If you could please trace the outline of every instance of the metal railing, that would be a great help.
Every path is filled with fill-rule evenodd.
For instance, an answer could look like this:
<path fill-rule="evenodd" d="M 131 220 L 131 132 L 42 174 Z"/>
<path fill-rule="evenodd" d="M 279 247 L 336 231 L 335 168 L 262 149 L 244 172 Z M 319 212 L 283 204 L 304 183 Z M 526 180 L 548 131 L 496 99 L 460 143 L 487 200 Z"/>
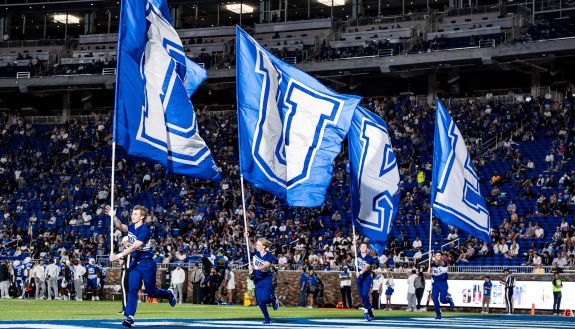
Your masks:
<path fill-rule="evenodd" d="M 428 13 L 418 13 L 416 14 L 411 14 L 391 16 L 369 17 L 360 17 L 356 19 L 352 19 L 342 22 L 342 27 L 345 28 L 356 26 L 370 25 L 379 24 L 389 24 L 402 23 L 414 21 L 426 20 L 429 15 Z"/>
<path fill-rule="evenodd" d="M 102 73 L 102 75 L 115 75 L 116 73 L 116 69 L 114 68 L 103 68 Z"/>
<path fill-rule="evenodd" d="M 29 79 L 31 77 L 31 73 L 29 72 L 17 72 L 16 77 L 16 79 Z"/>
<path fill-rule="evenodd" d="M 496 46 L 496 43 L 494 39 L 489 39 L 485 40 L 481 40 L 479 43 L 479 48 L 491 48 Z"/>
<path fill-rule="evenodd" d="M 0 48 L 13 48 L 20 47 L 24 48 L 33 47 L 54 46 L 65 45 L 65 39 L 41 39 L 39 40 L 24 40 L 4 41 L 0 42 Z"/>
<path fill-rule="evenodd" d="M 485 5 L 483 6 L 471 7 L 451 9 L 444 13 L 446 17 L 464 16 L 489 13 L 494 13 L 499 12 L 500 8 L 499 5 Z"/>

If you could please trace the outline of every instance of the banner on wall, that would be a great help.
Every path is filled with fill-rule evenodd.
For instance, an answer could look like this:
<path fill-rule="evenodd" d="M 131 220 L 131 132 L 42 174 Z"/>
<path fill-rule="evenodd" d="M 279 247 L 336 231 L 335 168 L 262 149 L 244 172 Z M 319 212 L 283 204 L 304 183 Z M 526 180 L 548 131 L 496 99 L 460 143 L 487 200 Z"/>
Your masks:
<path fill-rule="evenodd" d="M 515 309 L 530 309 L 533 303 L 536 309 L 545 310 L 553 310 L 553 294 L 551 281 L 516 281 L 513 298 Z M 448 280 L 449 287 L 449 291 L 454 301 L 456 307 L 481 307 L 483 295 L 483 280 Z M 394 279 L 394 293 L 390 302 L 395 305 L 407 305 L 407 279 Z M 567 292 L 575 292 L 575 282 L 563 282 L 561 309 L 575 309 L 575 294 Z M 493 286 L 490 308 L 505 308 L 504 293 L 504 287 L 496 280 L 492 280 Z M 431 280 L 426 280 L 426 286 L 424 295 L 421 304 L 426 306 L 428 294 L 431 289 Z M 385 306 L 385 295 L 381 296 L 381 304 Z M 429 305 L 433 306 L 432 300 Z"/>

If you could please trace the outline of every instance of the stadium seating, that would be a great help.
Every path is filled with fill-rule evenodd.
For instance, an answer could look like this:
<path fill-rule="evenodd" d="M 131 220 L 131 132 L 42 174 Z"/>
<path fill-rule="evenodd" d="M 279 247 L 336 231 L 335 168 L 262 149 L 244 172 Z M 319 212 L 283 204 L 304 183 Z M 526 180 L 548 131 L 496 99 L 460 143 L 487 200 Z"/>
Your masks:
<path fill-rule="evenodd" d="M 109 130 L 109 119 L 95 123 L 73 122 L 65 126 L 18 124 L 6 127 L 0 141 L 0 149 L 9 159 L 2 165 L 2 199 L 0 213 L 2 217 L 3 245 L 15 240 L 20 241 L 2 250 L 3 255 L 12 257 L 19 245 L 17 259 L 31 254 L 26 247 L 32 242 L 34 258 L 61 253 L 60 246 L 84 258 L 107 254 L 109 223 L 101 208 L 108 196 L 110 149 L 104 133 Z M 242 242 L 237 232 L 242 232 L 241 204 L 235 140 L 236 127 L 233 112 L 216 117 L 200 117 L 202 133 L 226 176 L 220 185 L 166 174 L 158 165 L 119 152 L 116 187 L 119 205 L 118 213 L 126 221 L 131 205 L 141 204 L 151 210 L 150 221 L 158 247 L 157 261 L 165 262 L 176 261 L 175 250 L 184 253 L 187 261 L 198 262 L 206 244 L 214 251 L 222 247 L 233 262 L 245 262 Z M 473 154 L 478 154 L 474 142 L 495 131 L 505 135 L 512 135 L 517 120 L 528 123 L 528 128 L 536 132 L 534 140 L 518 140 L 483 154 L 477 163 L 483 193 L 488 202 L 494 230 L 493 242 L 509 239 L 509 234 L 498 229 L 510 217 L 506 209 L 510 199 L 516 204 L 518 214 L 523 221 L 541 224 L 546 234 L 541 238 L 517 238 L 521 255 L 509 258 L 502 255 L 475 257 L 463 265 L 521 265 L 526 263 L 523 253 L 531 249 L 540 250 L 548 243 L 557 251 L 566 246 L 572 250 L 572 243 L 553 240 L 553 233 L 564 218 L 570 219 L 574 207 L 571 198 L 561 199 L 568 203 L 567 214 L 542 209 L 537 200 L 539 195 L 549 196 L 560 193 L 573 194 L 572 185 L 531 186 L 531 195 L 525 196 L 524 186 L 542 174 L 554 176 L 556 180 L 575 169 L 575 163 L 570 157 L 573 151 L 570 143 L 564 159 L 559 160 L 558 145 L 567 139 L 548 128 L 551 121 L 536 114 L 540 107 L 538 103 L 525 104 L 527 111 L 511 115 L 508 111 L 518 105 L 498 102 L 472 104 L 464 101 L 452 101 L 450 106 Z M 289 208 L 262 191 L 247 187 L 248 219 L 254 231 L 271 239 L 277 253 L 287 254 L 294 267 L 306 264 L 327 268 L 348 263 L 351 249 L 345 238 L 350 232 L 350 213 L 347 198 L 349 186 L 345 174 L 346 153 L 336 159 L 334 176 L 325 205 L 318 209 Z M 388 122 L 402 175 L 402 206 L 390 234 L 387 251 L 389 266 L 401 267 L 405 258 L 415 255 L 410 245 L 417 235 L 421 238 L 425 251 L 429 240 L 429 187 L 431 156 L 427 142 L 433 138 L 433 110 L 413 103 L 408 98 L 398 102 L 370 99 L 365 106 L 382 115 Z M 434 227 L 432 244 L 434 249 L 445 245 L 450 228 L 438 222 Z M 546 162 L 546 155 L 553 151 L 562 168 L 557 171 Z M 505 178 L 495 196 L 490 178 L 498 173 Z M 469 240 L 478 249 L 480 243 L 459 233 L 459 246 L 465 246 Z M 299 255 L 313 251 L 320 256 L 319 260 L 298 259 Z M 426 178 L 423 185 L 417 183 L 415 178 L 419 170 L 423 170 Z M 15 171 L 22 163 L 35 164 L 22 167 L 21 178 L 15 179 Z M 456 257 L 463 248 L 444 246 Z M 28 233 L 31 217 L 38 218 L 32 225 L 32 241 Z M 525 169 L 526 160 L 534 162 L 534 169 Z M 408 112 L 418 120 L 405 121 Z M 478 129 L 485 122 L 492 127 L 488 129 Z M 571 226 L 568 233 L 571 237 L 575 228 Z M 56 217 L 55 222 L 49 223 L 52 216 Z"/>

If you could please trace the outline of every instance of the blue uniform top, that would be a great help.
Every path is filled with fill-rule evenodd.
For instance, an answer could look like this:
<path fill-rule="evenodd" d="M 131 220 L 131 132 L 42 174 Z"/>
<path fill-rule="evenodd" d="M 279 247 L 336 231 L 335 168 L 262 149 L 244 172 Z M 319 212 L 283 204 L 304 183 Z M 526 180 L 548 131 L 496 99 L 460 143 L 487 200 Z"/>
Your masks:
<path fill-rule="evenodd" d="M 19 266 L 13 268 L 15 280 L 24 280 L 25 278 L 25 268 L 23 265 L 19 265 Z"/>
<path fill-rule="evenodd" d="M 105 267 L 100 267 L 100 277 L 103 281 L 106 278 L 107 274 L 107 268 Z"/>
<path fill-rule="evenodd" d="M 98 266 L 96 265 L 88 264 L 86 267 L 86 271 L 88 275 L 88 279 L 93 279 L 97 278 L 97 274 Z"/>
<path fill-rule="evenodd" d="M 484 290 L 483 295 L 486 296 L 491 296 L 491 289 L 489 288 L 492 288 L 492 283 L 491 281 L 487 282 L 487 281 L 483 283 Z M 486 289 L 487 288 L 489 289 Z"/>
<path fill-rule="evenodd" d="M 433 260 L 431 264 L 432 270 L 432 279 L 434 282 L 437 281 L 447 281 L 448 277 L 448 268 L 446 263 L 442 260 L 438 264 L 434 261 Z"/>
<path fill-rule="evenodd" d="M 357 270 L 361 272 L 366 265 L 370 265 L 370 269 L 362 274 L 361 275 L 362 278 L 364 278 L 371 275 L 371 269 L 377 260 L 377 259 L 373 257 L 368 253 L 364 256 L 363 257 L 361 253 L 362 252 L 358 253 L 357 260 L 358 268 Z"/>
<path fill-rule="evenodd" d="M 274 259 L 273 255 L 269 252 L 266 252 L 263 256 L 257 251 L 253 254 L 252 264 L 258 267 L 262 266 L 266 262 L 273 263 Z M 271 278 L 272 276 L 271 266 L 270 266 L 263 270 L 254 270 L 254 282 L 259 281 L 267 277 Z"/>
<path fill-rule="evenodd" d="M 144 244 L 136 250 L 131 253 L 132 260 L 129 267 L 132 267 L 136 264 L 141 261 L 148 260 L 153 261 L 153 255 L 150 236 L 151 236 L 149 229 L 144 223 L 137 228 L 136 229 L 134 224 L 128 224 L 128 241 L 130 246 L 136 241 L 140 241 Z"/>

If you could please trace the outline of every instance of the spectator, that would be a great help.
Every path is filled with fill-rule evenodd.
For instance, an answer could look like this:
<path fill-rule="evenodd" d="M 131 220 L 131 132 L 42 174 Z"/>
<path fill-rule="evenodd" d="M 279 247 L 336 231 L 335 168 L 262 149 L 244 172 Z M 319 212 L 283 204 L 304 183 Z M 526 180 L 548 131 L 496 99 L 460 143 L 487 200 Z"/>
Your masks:
<path fill-rule="evenodd" d="M 32 270 L 36 288 L 35 293 L 35 299 L 46 299 L 46 269 L 44 265 L 44 262 L 41 258 Z"/>
<path fill-rule="evenodd" d="M 421 300 L 422 300 L 425 288 L 425 282 L 424 273 L 420 270 L 414 284 L 415 286 L 415 293 L 417 300 L 417 309 L 415 309 L 419 312 L 423 311 L 421 307 Z"/>
<path fill-rule="evenodd" d="M 234 303 L 234 293 L 236 288 L 235 283 L 235 274 L 231 268 L 230 270 L 226 272 L 226 281 L 227 299 L 227 303 L 230 305 Z"/>
<path fill-rule="evenodd" d="M 417 273 L 416 275 L 416 270 L 412 270 L 410 275 L 407 280 L 407 301 L 408 305 L 407 310 L 408 312 L 412 312 L 417 310 L 417 302 L 416 291 L 415 282 L 418 277 Z"/>
<path fill-rule="evenodd" d="M 343 307 L 345 309 L 353 307 L 351 296 L 351 275 L 347 266 L 344 266 L 342 270 L 339 275 L 340 283 L 340 289 L 342 297 Z M 300 304 L 301 302 L 301 296 L 300 298 Z"/>
<path fill-rule="evenodd" d="M 537 264 L 536 263 L 535 268 L 533 271 L 534 274 L 545 274 L 545 270 L 542 266 L 542 264 Z"/>
<path fill-rule="evenodd" d="M 382 290 L 384 278 L 382 275 L 382 270 L 379 268 L 374 271 L 374 274 L 372 284 L 372 290 L 371 295 L 373 308 L 376 309 L 380 309 L 381 304 L 380 302 L 380 298 Z"/>
<path fill-rule="evenodd" d="M 314 308 L 316 299 L 319 292 L 319 282 L 317 277 L 313 268 L 312 267 L 309 271 L 308 277 L 307 294 L 307 308 Z"/>
<path fill-rule="evenodd" d="M 309 287 L 309 278 L 306 272 L 306 268 L 307 267 L 303 266 L 301 268 L 301 272 L 298 285 L 300 294 L 300 300 L 299 307 L 306 307 L 307 305 L 306 297 L 308 293 Z"/>
<path fill-rule="evenodd" d="M 193 269 L 190 275 L 191 276 L 193 289 L 192 296 L 192 303 L 195 304 L 199 304 L 203 301 L 202 284 L 204 282 L 205 278 L 204 273 L 200 270 L 198 265 L 194 263 Z"/>
<path fill-rule="evenodd" d="M 485 276 L 484 280 L 483 289 L 482 311 L 481 313 L 489 314 L 489 307 L 491 298 L 492 284 L 492 283 L 489 276 Z"/>
<path fill-rule="evenodd" d="M 181 304 L 182 304 L 184 296 L 183 293 L 183 285 L 185 281 L 186 274 L 184 270 L 182 268 L 180 264 L 178 264 L 171 274 L 171 286 L 174 292 L 174 296 L 180 305 Z"/>

